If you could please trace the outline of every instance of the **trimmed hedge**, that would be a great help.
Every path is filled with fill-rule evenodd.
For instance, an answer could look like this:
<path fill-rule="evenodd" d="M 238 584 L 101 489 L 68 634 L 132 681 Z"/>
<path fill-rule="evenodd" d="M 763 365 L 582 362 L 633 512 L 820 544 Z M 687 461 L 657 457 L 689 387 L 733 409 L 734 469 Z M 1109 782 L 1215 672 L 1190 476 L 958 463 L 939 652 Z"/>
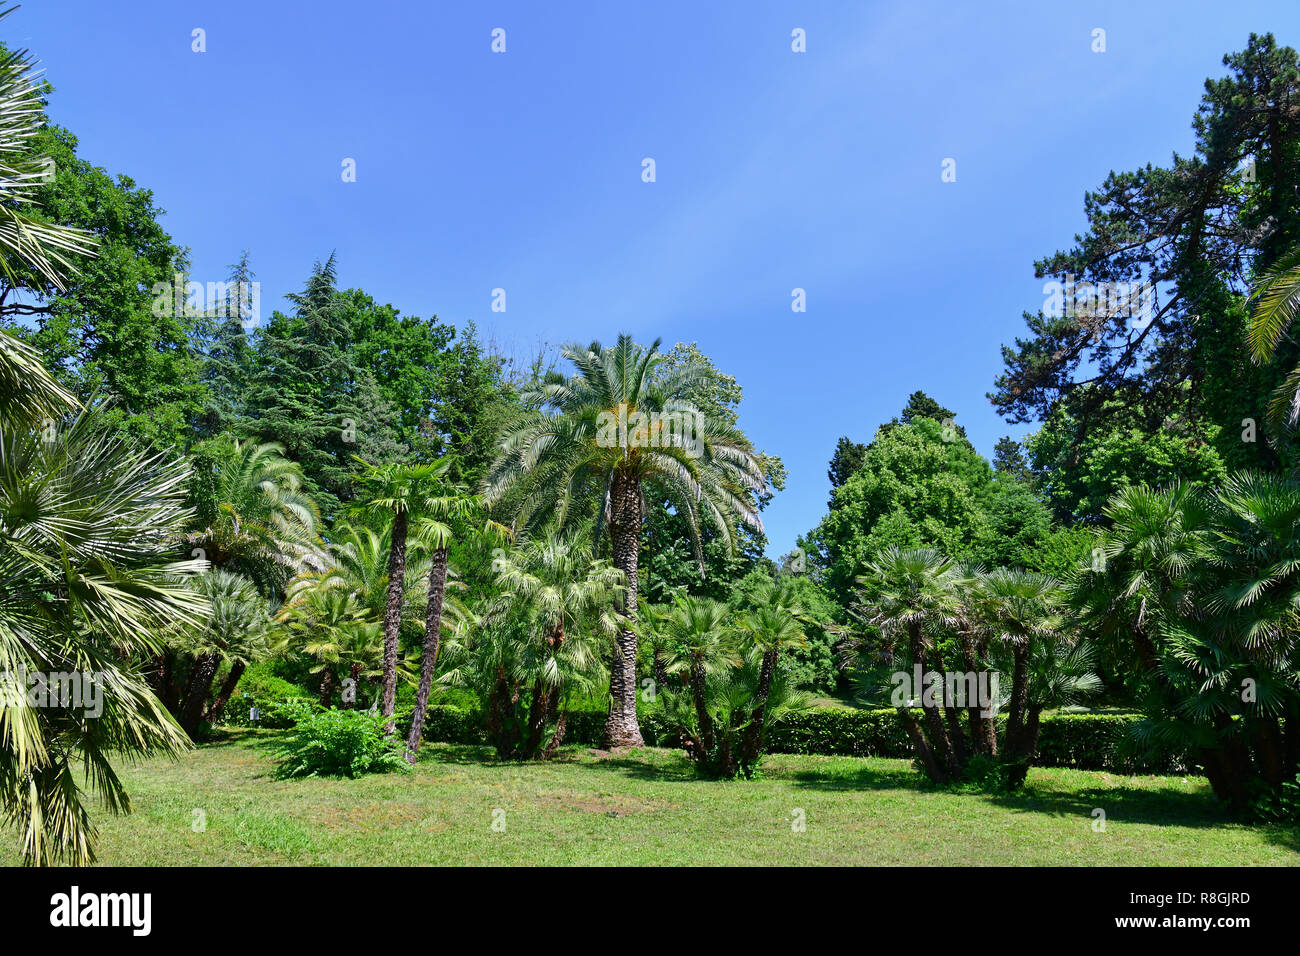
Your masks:
<path fill-rule="evenodd" d="M 1196 771 L 1194 762 L 1181 754 L 1139 758 L 1128 753 L 1132 748 L 1125 746 L 1135 725 L 1144 718 L 1136 714 L 1056 714 L 1043 717 L 1036 766 L 1063 767 L 1124 773 L 1183 774 Z M 780 723 L 767 727 L 767 751 L 779 753 L 903 758 L 912 757 L 910 743 L 897 714 L 893 709 L 859 710 L 844 708 L 818 708 L 787 715 Z M 476 745 L 486 742 L 481 720 L 476 712 L 452 706 L 430 706 L 425 729 L 425 740 Z M 606 716 L 603 711 L 582 710 L 569 713 L 565 742 L 594 746 L 600 743 Z M 658 711 L 641 714 L 642 734 L 648 745 L 667 745 L 670 733 Z"/>

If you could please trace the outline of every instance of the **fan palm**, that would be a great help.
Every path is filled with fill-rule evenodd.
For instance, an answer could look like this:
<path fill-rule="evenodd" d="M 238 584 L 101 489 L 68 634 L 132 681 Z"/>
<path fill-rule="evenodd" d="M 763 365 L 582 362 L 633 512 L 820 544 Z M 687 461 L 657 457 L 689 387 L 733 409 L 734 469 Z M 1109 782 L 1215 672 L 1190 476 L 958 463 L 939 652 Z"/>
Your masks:
<path fill-rule="evenodd" d="M 354 509 L 355 514 L 381 518 L 390 523 L 387 591 L 383 621 L 384 651 L 382 686 L 382 715 L 388 719 L 395 710 L 399 638 L 407 570 L 407 546 L 412 517 L 418 518 L 434 507 L 439 498 L 438 485 L 447 473 L 450 463 L 446 458 L 420 465 L 392 464 L 375 466 L 358 459 L 366 470 L 357 479 L 360 486 L 362 503 Z M 395 732 L 391 719 L 385 726 L 388 734 Z"/>
<path fill-rule="evenodd" d="M 573 513 L 594 502 L 597 538 L 608 528 L 614 564 L 628 580 L 623 610 L 626 618 L 615 639 L 610 674 L 611 705 L 605 731 L 606 746 L 638 746 L 643 742 L 636 714 L 637 605 L 639 552 L 647 490 L 653 488 L 655 500 L 668 500 L 685 521 L 702 574 L 700 523 L 706 517 L 727 545 L 732 546 L 735 521 L 762 530 L 753 496 L 767 490 L 759 459 L 743 434 L 724 423 L 704 419 L 685 399 L 692 388 L 707 379 L 707 368 L 692 363 L 659 375 L 659 341 L 644 349 L 624 333 L 614 347 L 570 345 L 562 352 L 577 368 L 577 375 L 568 381 L 550 380 L 527 398 L 536 409 L 509 428 L 487 478 L 486 498 L 512 517 L 515 529 L 526 531 L 539 521 L 554 519 L 562 528 Z M 627 429 L 609 428 L 610 421 L 635 423 L 640 415 L 673 416 L 695 433 L 677 440 L 667 439 L 653 424 L 644 425 L 628 439 Z"/>
<path fill-rule="evenodd" d="M 199 476 L 208 485 L 199 503 L 198 523 L 187 539 L 212 565 L 250 577 L 267 597 L 279 593 L 291 577 L 306 565 L 321 563 L 320 514 L 316 504 L 303 489 L 303 476 L 299 465 L 283 457 L 282 445 L 235 440 L 219 459 L 212 474 Z"/>
<path fill-rule="evenodd" d="M 1037 747 L 1038 731 L 1037 711 L 1030 711 L 1031 657 L 1036 644 L 1053 644 L 1060 639 L 1065 620 L 1061 612 L 1064 596 L 1060 583 L 1049 576 L 1017 569 L 999 568 L 976 579 L 970 600 L 979 627 L 995 641 L 1006 646 L 1012 656 L 1013 670 L 1003 759 L 1009 764 L 1008 783 L 1014 788 L 1023 782 Z"/>
<path fill-rule="evenodd" d="M 220 570 L 213 570 L 198 576 L 193 589 L 208 601 L 211 612 L 201 628 L 180 632 L 179 645 L 193 660 L 177 714 L 181 726 L 192 738 L 197 734 L 204 719 L 212 720 L 230 697 L 247 664 L 269 655 L 270 617 L 266 599 L 260 595 L 252 581 L 240 575 Z M 230 673 L 211 712 L 204 712 L 214 680 L 223 660 L 230 665 Z"/>
<path fill-rule="evenodd" d="M 870 628 L 877 628 L 888 643 L 889 657 L 907 659 L 924 674 L 943 670 L 941 654 L 939 644 L 946 631 L 956 624 L 961 613 L 960 572 L 954 561 L 931 549 L 901 549 L 892 546 L 877 554 L 858 579 L 859 595 L 853 613 Z M 942 781 L 960 775 L 963 741 L 959 727 L 946 727 L 939 703 L 916 687 L 915 694 L 921 698 L 924 732 L 906 705 L 897 709 L 915 747 L 919 761 L 933 779 Z M 905 654 L 895 655 L 892 649 L 894 640 L 905 641 Z M 860 649 L 861 642 L 850 642 L 849 649 Z"/>
<path fill-rule="evenodd" d="M 330 705 L 340 671 L 346 671 L 352 680 L 357 681 L 376 663 L 382 665 L 383 645 L 379 621 L 370 618 L 353 593 L 313 582 L 300 582 L 277 615 L 277 620 L 286 630 L 287 646 L 313 659 L 312 673 L 321 674 L 320 697 L 322 706 Z"/>
<path fill-rule="evenodd" d="M 34 204 L 34 191 L 48 176 L 44 160 L 31 152 L 28 143 L 43 123 L 44 113 L 41 72 L 27 50 L 0 50 L 0 270 L 11 285 L 38 289 L 47 285 L 61 290 L 74 270 L 73 258 L 94 254 L 95 240 L 89 233 L 72 227 L 43 222 L 25 211 Z M 0 13 L 1 21 L 17 8 L 11 8 Z M 0 404 L 7 397 L 0 391 Z"/>
<path fill-rule="evenodd" d="M 501 591 L 486 607 L 472 634 L 461 628 L 452 649 L 456 664 L 443 678 L 446 683 L 468 684 L 484 698 L 489 737 L 503 758 L 530 759 L 551 757 L 564 738 L 571 695 L 593 689 L 604 673 L 597 650 L 618 627 L 611 604 L 625 586 L 625 576 L 607 562 L 595 559 L 574 538 L 552 533 L 497 554 L 492 566 Z"/>
<path fill-rule="evenodd" d="M 668 673 L 683 673 L 694 705 L 698 737 L 688 749 L 692 756 L 713 754 L 716 746 L 716 730 L 708 708 L 707 681 L 708 675 L 740 666 L 742 656 L 737 632 L 731 621 L 732 611 L 725 603 L 702 597 L 684 595 L 678 597 L 670 607 L 653 613 L 656 633 L 662 642 Z"/>
<path fill-rule="evenodd" d="M 1248 331 L 1248 341 L 1253 362 L 1260 364 L 1271 360 L 1278 345 L 1286 335 L 1300 308 L 1300 247 L 1281 258 L 1256 281 L 1251 296 L 1254 306 Z M 1294 425 L 1300 414 L 1300 364 L 1291 369 L 1275 391 L 1268 409 L 1269 420 L 1276 426 Z"/>
<path fill-rule="evenodd" d="M 39 864 L 65 860 L 82 865 L 93 860 L 95 832 L 74 776 L 74 764 L 81 763 L 89 786 L 113 813 L 129 810 L 129 800 L 109 755 L 179 754 L 189 743 L 132 662 L 160 649 L 163 635 L 178 627 L 202 627 L 209 605 L 179 578 L 206 568 L 206 562 L 174 560 L 189 513 L 185 501 L 185 463 L 128 449 L 101 426 L 99 412 L 88 409 L 50 431 L 15 428 L 0 414 L 0 674 L 69 674 L 95 684 L 102 693 L 102 714 L 92 717 L 63 700 L 36 707 L 19 695 L 0 700 L 0 804 L 9 823 L 18 826 L 25 860 Z"/>
<path fill-rule="evenodd" d="M 768 693 L 777 670 L 778 660 L 782 652 L 806 649 L 810 644 L 805 627 L 809 618 L 790 576 L 781 576 L 773 580 L 763 582 L 749 599 L 756 607 L 741 618 L 740 628 L 762 655 L 759 677 L 756 691 L 757 699 L 742 748 L 742 759 L 753 763 L 762 747 Z"/>

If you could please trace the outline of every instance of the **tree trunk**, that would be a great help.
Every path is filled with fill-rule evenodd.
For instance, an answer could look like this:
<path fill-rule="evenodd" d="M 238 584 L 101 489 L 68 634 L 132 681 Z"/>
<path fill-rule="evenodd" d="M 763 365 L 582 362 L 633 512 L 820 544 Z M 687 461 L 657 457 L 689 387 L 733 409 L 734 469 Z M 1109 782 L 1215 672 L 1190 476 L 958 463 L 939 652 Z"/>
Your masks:
<path fill-rule="evenodd" d="M 223 718 L 226 707 L 246 667 L 246 663 L 241 660 L 232 664 L 231 669 L 223 683 L 209 711 L 208 721 L 215 724 Z"/>
<path fill-rule="evenodd" d="M 690 684 L 692 697 L 695 704 L 700 742 L 705 758 L 713 753 L 716 741 L 711 717 L 707 709 L 705 668 L 701 662 L 693 661 L 690 668 Z"/>
<path fill-rule="evenodd" d="M 751 712 L 751 721 L 746 729 L 741 749 L 740 762 L 747 768 L 756 763 L 762 749 L 763 735 L 767 699 L 769 694 L 779 654 L 778 650 L 771 650 L 764 653 L 761 666 L 756 705 Z"/>
<path fill-rule="evenodd" d="M 1016 644 L 1013 649 L 1014 662 L 1012 691 L 1009 703 L 1009 711 L 1005 741 L 1006 755 L 1013 760 L 1019 760 L 1023 755 L 1023 741 L 1028 701 L 1028 663 L 1029 649 L 1027 644 Z"/>
<path fill-rule="evenodd" d="M 1036 756 L 1041 726 L 1040 722 L 1041 708 L 1030 706 L 1028 716 L 1021 733 L 1021 752 L 1017 756 L 1017 762 L 1010 767 L 1007 780 L 1008 786 L 1013 789 L 1021 787 Z"/>
<path fill-rule="evenodd" d="M 626 596 L 623 612 L 627 621 L 635 622 L 637 618 L 638 563 L 641 528 L 641 494 L 639 478 L 616 474 L 610 490 L 610 530 L 613 552 L 613 564 L 626 575 Z M 610 674 L 610 709 L 605 729 L 603 743 L 606 748 L 644 746 L 636 711 L 637 684 L 636 677 L 637 636 L 630 626 L 623 625 L 615 637 Z"/>
<path fill-rule="evenodd" d="M 926 729 L 932 748 L 950 778 L 958 775 L 959 769 L 954 751 L 948 737 L 939 706 L 933 703 L 927 704 L 927 694 L 925 687 L 917 688 L 920 697 Z M 924 640 L 920 625 L 913 621 L 909 626 L 910 653 L 913 661 L 921 664 L 923 685 L 927 674 L 931 672 L 925 655 Z"/>
<path fill-rule="evenodd" d="M 905 708 L 898 708 L 898 712 L 914 748 L 917 756 L 917 760 L 930 778 L 937 783 L 943 783 L 947 781 L 947 775 L 939 763 L 919 724 L 909 709 Z"/>
<path fill-rule="evenodd" d="M 527 733 L 521 755 L 526 759 L 535 759 L 542 749 L 542 740 L 545 730 L 548 715 L 552 708 L 550 693 L 541 680 L 537 680 L 534 685 L 529 713 Z"/>
<path fill-rule="evenodd" d="M 446 546 L 434 549 L 429 574 L 424 643 L 422 651 L 421 671 L 412 723 L 407 742 L 406 755 L 408 762 L 414 764 L 421 739 L 426 718 L 430 693 L 440 648 L 441 624 L 448 563 L 448 552 Z"/>
<path fill-rule="evenodd" d="M 558 749 L 565 735 L 567 720 L 568 709 L 566 705 L 558 714 L 554 731 L 550 740 L 540 755 L 541 759 L 550 759 Z"/>
<path fill-rule="evenodd" d="M 197 656 L 194 663 L 181 706 L 179 722 L 184 730 L 193 738 L 196 734 L 202 719 L 204 709 L 220 660 L 220 655 L 214 651 Z"/>
<path fill-rule="evenodd" d="M 499 667 L 489 696 L 487 722 L 487 732 L 489 740 L 497 750 L 499 756 L 505 756 L 506 744 L 505 720 L 504 709 L 509 690 L 504 668 Z"/>
<path fill-rule="evenodd" d="M 408 515 L 404 510 L 395 513 L 392 529 L 392 538 L 388 566 L 388 581 L 384 622 L 384 642 L 381 713 L 384 717 L 391 718 L 395 710 L 397 657 L 399 648 L 399 636 L 404 593 Z M 385 725 L 385 733 L 391 736 L 395 729 L 394 723 L 390 718 Z"/>

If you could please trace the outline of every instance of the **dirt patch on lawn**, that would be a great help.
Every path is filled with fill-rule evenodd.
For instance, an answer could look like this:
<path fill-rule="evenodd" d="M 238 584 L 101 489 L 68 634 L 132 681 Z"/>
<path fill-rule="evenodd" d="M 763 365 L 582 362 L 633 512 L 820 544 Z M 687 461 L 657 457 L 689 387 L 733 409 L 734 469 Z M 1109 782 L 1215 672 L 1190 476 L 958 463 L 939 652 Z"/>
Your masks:
<path fill-rule="evenodd" d="M 532 802 L 545 808 L 560 808 L 615 817 L 623 817 L 641 813 L 655 813 L 676 806 L 668 801 L 648 799 L 616 794 L 595 794 L 569 790 L 561 790 L 535 796 Z"/>

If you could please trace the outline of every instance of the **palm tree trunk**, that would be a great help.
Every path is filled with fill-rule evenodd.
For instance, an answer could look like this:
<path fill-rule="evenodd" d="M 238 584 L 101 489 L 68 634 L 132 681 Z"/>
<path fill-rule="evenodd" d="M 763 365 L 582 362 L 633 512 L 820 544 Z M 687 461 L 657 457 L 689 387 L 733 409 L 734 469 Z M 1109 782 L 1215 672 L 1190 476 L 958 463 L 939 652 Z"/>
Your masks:
<path fill-rule="evenodd" d="M 554 731 L 548 743 L 539 755 L 541 759 L 549 759 L 555 754 L 564 738 L 566 730 L 568 709 L 567 704 L 558 714 Z"/>
<path fill-rule="evenodd" d="M 1008 786 L 1014 790 L 1022 785 L 1036 756 L 1041 726 L 1040 722 L 1041 708 L 1030 705 L 1028 715 L 1021 732 L 1020 752 L 1016 763 L 1010 767 L 1007 779 Z"/>
<path fill-rule="evenodd" d="M 690 672 L 690 687 L 696 710 L 700 742 L 706 758 L 712 754 L 716 743 L 712 719 L 707 709 L 705 669 L 702 663 L 692 662 Z"/>
<path fill-rule="evenodd" d="M 544 683 L 540 679 L 535 682 L 532 693 L 532 699 L 529 712 L 527 733 L 523 747 L 522 756 L 526 759 L 533 759 L 539 756 L 548 716 L 552 708 L 551 697 Z"/>
<path fill-rule="evenodd" d="M 992 755 L 996 753 L 996 734 L 992 718 L 985 716 L 984 710 L 977 697 L 972 706 L 967 706 L 967 715 L 973 751 L 978 754 L 982 753 Z M 961 638 L 963 660 L 967 674 L 978 674 L 975 639 L 969 630 L 963 630 Z"/>
<path fill-rule="evenodd" d="M 918 688 L 927 732 L 932 746 L 938 759 L 949 776 L 958 776 L 959 769 L 954 751 L 948 737 L 939 706 L 933 703 L 927 704 L 927 698 L 932 698 L 933 694 L 927 694 L 925 688 Z M 913 661 L 921 664 L 923 678 L 931 672 L 925 656 L 924 640 L 920 625 L 912 621 L 909 625 L 909 635 L 910 649 Z"/>
<path fill-rule="evenodd" d="M 223 718 L 226 707 L 246 667 L 246 663 L 242 661 L 236 661 L 232 666 L 217 695 L 211 707 L 207 718 L 210 723 L 217 723 Z"/>
<path fill-rule="evenodd" d="M 1014 661 L 1012 690 L 1009 705 L 1009 712 L 1005 740 L 1005 750 L 1008 757 L 1013 760 L 1019 760 L 1023 755 L 1023 740 L 1028 702 L 1028 665 L 1029 649 L 1027 644 L 1017 644 L 1013 650 Z"/>
<path fill-rule="evenodd" d="M 637 618 L 637 599 L 639 552 L 641 528 L 641 492 L 638 478 L 618 474 L 610 487 L 610 530 L 613 552 L 613 563 L 626 577 L 626 595 L 623 613 L 627 621 L 635 622 Z M 610 709 L 605 728 L 603 744 L 606 748 L 643 746 L 644 742 L 637 718 L 636 707 L 637 686 L 636 677 L 637 635 L 625 624 L 617 632 L 611 664 L 610 689 Z"/>
<path fill-rule="evenodd" d="M 446 546 L 434 549 L 429 574 L 424 643 L 422 651 L 421 671 L 412 723 L 407 742 L 406 757 L 408 762 L 414 764 L 421 739 L 426 718 L 430 693 L 440 648 L 441 622 L 446 583 L 448 552 Z"/>
<path fill-rule="evenodd" d="M 947 781 L 947 775 L 935 755 L 934 751 L 914 716 L 908 708 L 897 708 L 901 720 L 910 739 L 917 756 L 917 760 L 933 782 L 942 783 Z"/>
<path fill-rule="evenodd" d="M 388 565 L 388 581 L 384 622 L 384 641 L 381 712 L 384 717 L 391 718 L 395 709 L 397 656 L 399 648 L 399 635 L 404 592 L 408 516 L 404 510 L 398 510 L 394 516 Z M 391 736 L 394 732 L 394 723 L 391 719 L 386 722 L 385 733 Z"/>
<path fill-rule="evenodd" d="M 192 737 L 196 734 L 202 720 L 203 710 L 220 662 L 220 655 L 214 651 L 197 656 L 193 666 L 181 706 L 179 722 L 184 730 Z"/>
<path fill-rule="evenodd" d="M 762 749 L 766 705 L 775 671 L 779 651 L 770 650 L 764 653 L 760 673 L 756 704 L 751 713 L 751 721 L 745 732 L 739 761 L 747 768 L 756 762 Z"/>

